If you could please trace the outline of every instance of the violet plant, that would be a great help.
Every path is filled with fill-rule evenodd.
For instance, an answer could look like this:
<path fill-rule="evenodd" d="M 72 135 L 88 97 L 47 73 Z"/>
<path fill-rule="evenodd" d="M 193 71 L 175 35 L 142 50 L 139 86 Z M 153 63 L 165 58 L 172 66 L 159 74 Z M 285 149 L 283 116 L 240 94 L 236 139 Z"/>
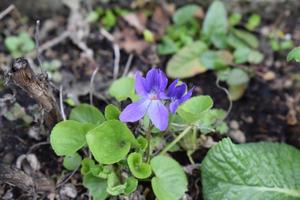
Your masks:
<path fill-rule="evenodd" d="M 170 200 L 181 199 L 187 190 L 187 179 L 182 167 L 166 153 L 180 148 L 186 151 L 191 163 L 194 163 L 191 154 L 201 146 L 199 136 L 226 127 L 222 120 L 225 116 L 223 111 L 216 109 L 212 109 L 213 103 L 209 96 L 199 96 L 191 97 L 193 89 L 188 90 L 187 84 L 175 80 L 168 87 L 168 79 L 160 69 L 153 68 L 143 77 L 138 72 L 134 79 L 130 77 L 124 77 L 114 81 L 108 92 L 119 101 L 129 98 L 134 101 L 125 107 L 121 113 L 117 106 L 111 104 L 106 106 L 104 114 L 94 106 L 86 104 L 82 104 L 76 107 L 71 111 L 69 119 L 58 123 L 51 132 L 50 140 L 52 147 L 57 155 L 64 156 L 63 166 L 70 171 L 79 169 L 83 178 L 83 185 L 87 188 L 94 198 L 98 200 L 105 199 L 109 196 L 129 195 L 137 190 L 140 181 L 150 181 L 154 193 L 157 199 Z M 166 136 L 172 136 L 173 140 L 169 141 Z M 125 124 L 130 123 L 130 130 Z M 132 126 L 134 122 L 139 122 Z"/>

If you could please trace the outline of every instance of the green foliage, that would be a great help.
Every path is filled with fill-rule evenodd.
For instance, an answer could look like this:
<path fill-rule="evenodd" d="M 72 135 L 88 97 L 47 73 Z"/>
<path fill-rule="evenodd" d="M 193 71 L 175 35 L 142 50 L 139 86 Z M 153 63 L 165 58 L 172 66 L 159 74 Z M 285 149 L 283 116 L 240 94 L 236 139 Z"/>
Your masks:
<path fill-rule="evenodd" d="M 107 120 L 111 120 L 115 119 L 118 120 L 119 118 L 119 116 L 121 112 L 118 107 L 115 106 L 111 104 L 110 104 L 106 106 L 105 109 L 105 117 Z"/>
<path fill-rule="evenodd" d="M 115 195 L 125 194 L 129 194 L 136 190 L 138 183 L 137 179 L 130 177 L 127 178 L 124 183 L 120 183 L 120 181 L 116 174 L 115 173 L 111 173 L 108 178 L 107 183 L 108 183 L 107 192 L 112 195 L 117 196 Z"/>
<path fill-rule="evenodd" d="M 168 76 L 174 78 L 184 78 L 193 76 L 199 73 L 205 72 L 207 70 L 206 69 L 203 65 L 200 60 L 199 55 L 205 51 L 206 51 L 207 47 L 202 41 L 197 41 L 187 46 L 182 49 L 176 54 L 174 55 L 168 63 L 166 70 Z"/>
<path fill-rule="evenodd" d="M 261 21 L 261 17 L 260 16 L 256 14 L 252 14 L 249 18 L 247 24 L 246 23 L 246 28 L 249 30 L 253 30 L 258 26 L 259 26 Z"/>
<path fill-rule="evenodd" d="M 205 38 L 209 40 L 207 41 L 213 42 L 213 38 L 215 37 L 219 37 L 220 35 L 224 35 L 227 33 L 228 29 L 227 12 L 225 7 L 221 1 L 214 1 L 210 6 L 206 14 L 205 20 L 204 20 L 203 24 L 202 33 Z"/>
<path fill-rule="evenodd" d="M 300 47 L 297 47 L 293 49 L 288 53 L 287 60 L 288 61 L 295 60 L 296 62 L 300 62 Z"/>
<path fill-rule="evenodd" d="M 112 164 L 117 162 L 124 158 L 128 153 L 132 144 L 136 142 L 134 137 L 131 132 L 127 127 L 127 126 L 119 121 L 115 120 L 110 120 L 103 123 L 99 126 L 92 130 L 88 132 L 86 136 L 87 142 L 90 149 L 94 157 L 99 163 L 104 164 Z"/>
<path fill-rule="evenodd" d="M 299 166 L 300 164 L 300 151 L 286 144 L 277 144 L 265 142 L 264 143 L 235 145 L 228 139 L 223 139 L 220 143 L 212 148 L 208 153 L 201 166 L 204 200 L 221 200 L 225 199 L 236 200 L 267 200 L 276 199 L 287 200 L 300 199 L 300 194 L 299 190 L 300 180 Z"/>
<path fill-rule="evenodd" d="M 79 105 L 73 109 L 72 110 L 70 115 L 70 119 L 73 120 L 83 123 L 88 123 L 96 125 L 98 125 L 104 122 L 105 120 L 105 119 L 102 113 L 95 107 L 91 105 L 87 104 L 83 104 Z"/>
<path fill-rule="evenodd" d="M 154 36 L 152 32 L 150 30 L 146 29 L 146 31 L 145 29 L 143 33 L 144 39 L 145 41 L 151 43 L 153 43 L 155 40 Z"/>
<path fill-rule="evenodd" d="M 231 26 L 235 26 L 235 25 L 239 24 L 242 18 L 242 15 L 240 13 L 234 12 L 236 13 L 232 13 L 229 17 L 228 21 Z"/>
<path fill-rule="evenodd" d="M 155 176 L 155 177 L 152 178 L 151 183 L 154 192 L 158 200 L 177 200 L 181 199 L 187 189 L 187 184 L 188 184 L 186 176 L 182 168 L 176 161 L 169 157 L 165 156 L 156 156 L 151 160 L 150 164 L 154 172 Z"/>
<path fill-rule="evenodd" d="M 66 169 L 70 170 L 74 170 L 78 168 L 81 164 L 82 160 L 81 156 L 77 153 L 73 153 L 75 154 L 64 157 L 63 165 Z"/>
<path fill-rule="evenodd" d="M 97 177 L 93 176 L 92 174 L 88 174 L 88 175 L 83 176 L 83 185 L 88 189 L 91 194 L 93 198 L 93 200 L 105 200 L 108 195 L 106 191 L 107 189 L 107 181 L 104 179 Z"/>
<path fill-rule="evenodd" d="M 25 54 L 30 52 L 34 50 L 35 46 L 35 44 L 33 40 L 31 38 L 29 34 L 25 32 L 21 32 L 18 36 L 10 36 L 6 38 L 5 39 L 4 43 L 6 48 L 8 49 L 14 59 L 15 58 L 20 57 L 25 55 Z"/>
<path fill-rule="evenodd" d="M 148 178 L 151 174 L 151 166 L 148 164 L 143 162 L 142 158 L 142 154 L 133 152 L 129 155 L 127 160 L 129 168 L 132 173 L 136 178 L 143 179 Z"/>
<path fill-rule="evenodd" d="M 173 22 L 177 25 L 183 25 L 193 19 L 196 13 L 200 11 L 201 13 L 201 9 L 198 5 L 190 4 L 191 5 L 186 5 L 176 10 L 175 14 L 172 16 Z"/>
<path fill-rule="evenodd" d="M 115 80 L 110 87 L 108 91 L 111 96 L 115 97 L 118 101 L 122 101 L 128 98 L 130 98 L 134 101 L 135 100 L 137 100 L 137 96 L 135 94 L 134 83 L 134 79 L 130 77 L 122 77 L 122 78 Z"/>
<path fill-rule="evenodd" d="M 187 122 L 194 122 L 200 119 L 205 111 L 209 110 L 213 105 L 213 101 L 210 96 L 197 96 L 191 98 L 187 101 L 181 105 L 179 107 L 177 111 L 180 117 L 181 117 Z"/>
<path fill-rule="evenodd" d="M 79 122 L 71 120 L 68 120 L 57 123 L 51 132 L 50 138 L 50 142 L 53 149 L 57 155 L 63 156 L 70 156 L 77 152 L 80 149 L 86 144 L 85 135 L 86 135 L 86 131 L 82 124 Z"/>

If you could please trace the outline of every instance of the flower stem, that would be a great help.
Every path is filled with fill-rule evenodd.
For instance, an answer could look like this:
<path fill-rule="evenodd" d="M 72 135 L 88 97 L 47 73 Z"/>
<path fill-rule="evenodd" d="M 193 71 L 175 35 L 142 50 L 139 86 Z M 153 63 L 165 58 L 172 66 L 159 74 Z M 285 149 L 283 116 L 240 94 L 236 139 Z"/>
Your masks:
<path fill-rule="evenodd" d="M 192 127 L 190 126 L 188 127 L 177 136 L 173 141 L 162 150 L 160 154 L 164 154 L 168 151 L 176 144 L 190 131 Z"/>
<path fill-rule="evenodd" d="M 151 146 L 150 144 L 151 140 L 151 130 L 153 129 L 153 125 L 151 124 L 150 124 L 146 132 L 145 131 L 147 142 L 148 140 L 148 143 L 146 155 L 146 162 L 148 163 L 150 162 Z"/>

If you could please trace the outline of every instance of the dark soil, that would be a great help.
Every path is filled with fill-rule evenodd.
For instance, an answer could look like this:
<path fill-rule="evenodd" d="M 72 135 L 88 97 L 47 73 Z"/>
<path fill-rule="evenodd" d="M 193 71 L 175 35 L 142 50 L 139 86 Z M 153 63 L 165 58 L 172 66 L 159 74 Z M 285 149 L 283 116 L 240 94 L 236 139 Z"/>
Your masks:
<path fill-rule="evenodd" d="M 293 78 L 292 74 L 300 74 L 300 67 L 295 63 L 286 63 L 286 52 L 274 53 L 262 45 L 262 51 L 268 56 L 264 63 L 259 66 L 248 66 L 257 72 L 273 71 L 277 77 L 269 82 L 260 76 L 256 75 L 251 79 L 247 91 L 241 99 L 233 103 L 232 109 L 226 120 L 230 124 L 234 119 L 238 124 L 240 130 L 246 135 L 246 142 L 270 141 L 288 143 L 300 149 L 299 120 L 300 113 L 296 110 L 296 123 L 290 123 L 290 113 L 293 108 L 287 103 L 291 98 L 294 102 L 294 110 L 299 105 L 300 101 L 298 93 L 299 87 Z M 10 121 L 0 115 L 0 162 L 14 164 L 19 156 L 27 153 L 33 145 L 47 141 L 47 137 L 43 133 L 40 140 L 29 137 L 28 132 L 30 127 L 39 125 L 34 123 L 28 125 L 21 120 Z M 88 84 L 94 68 L 81 57 L 81 52 L 69 39 L 62 42 L 43 55 L 43 59 L 59 59 L 63 61 L 61 69 L 62 74 L 66 75 L 63 81 L 64 86 L 72 88 L 76 83 Z M 112 77 L 113 55 L 112 44 L 105 39 L 99 37 L 98 29 L 92 27 L 90 36 L 87 41 L 88 46 L 94 50 L 95 60 L 101 67 L 96 82 L 96 92 L 106 95 L 107 83 Z M 213 98 L 215 107 L 227 110 L 229 101 L 225 93 L 216 86 L 216 78 L 213 71 L 185 80 L 189 86 L 195 86 L 195 94 L 207 94 Z M 41 173 L 56 180 L 63 174 L 62 159 L 55 155 L 49 144 L 44 144 L 39 146 L 32 151 L 37 157 L 41 165 Z M 277 25 L 283 27 L 285 31 L 295 35 L 295 44 L 300 42 L 299 31 L 295 25 L 300 14 L 292 12 L 289 16 L 284 16 Z M 12 18 L 7 17 L 0 21 L 0 29 L 8 29 L 0 33 L 0 65 L 2 56 L 8 56 L 8 52 L 4 49 L 3 42 L 6 35 L 16 33 L 11 24 L 12 19 L 20 19 L 15 13 Z M 189 195 L 194 199 L 202 199 L 201 186 L 201 175 L 200 170 L 194 170 L 193 175 L 189 175 Z M 24 196 L 23 192 L 12 186 L 1 184 L 0 189 L 0 198 L 11 193 L 12 197 L 7 199 L 30 199 L 31 197 Z M 16 101 L 30 113 L 29 106 L 36 105 L 34 101 L 24 93 L 21 89 L 17 89 Z M 137 69 L 144 71 L 151 67 L 137 56 L 133 59 L 132 70 Z M 71 182 L 77 184 L 78 193 L 78 199 L 85 199 L 84 195 L 85 191 L 79 183 L 80 179 L 78 174 L 72 177 Z M 196 162 L 200 164 L 209 149 L 201 148 L 192 155 Z M 188 165 L 189 161 L 184 152 L 171 154 L 183 165 Z M 93 104 L 102 110 L 109 99 L 102 99 L 95 95 Z M 82 93 L 77 96 L 81 102 L 89 103 L 89 94 Z M 120 65 L 124 66 L 129 54 L 122 50 Z M 67 19 L 63 16 L 54 18 L 60 25 L 65 24 Z M 9 88 L 0 91 L 0 98 L 3 98 L 5 94 L 13 92 Z M 217 134 L 210 135 L 218 142 L 223 136 Z M 270 24 L 275 21 L 267 19 L 262 25 Z M 11 59 L 4 59 L 3 65 L 9 63 Z M 168 58 L 162 57 L 160 63 L 164 63 Z M 31 22 L 22 26 L 34 27 Z M 54 36 L 50 35 L 43 39 L 46 41 Z M 273 58 L 271 64 L 266 63 L 269 58 Z M 70 112 L 70 107 L 66 106 L 66 112 Z M 3 105 L 9 107 L 11 103 Z M 266 42 L 261 38 L 262 43 Z M 56 35 L 56 30 L 52 34 Z"/>

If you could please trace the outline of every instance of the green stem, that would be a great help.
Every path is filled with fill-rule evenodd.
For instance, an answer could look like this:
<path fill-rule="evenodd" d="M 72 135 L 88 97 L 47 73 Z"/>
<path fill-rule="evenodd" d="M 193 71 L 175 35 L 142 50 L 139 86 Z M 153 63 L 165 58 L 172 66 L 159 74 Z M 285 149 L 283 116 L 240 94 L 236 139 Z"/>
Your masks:
<path fill-rule="evenodd" d="M 176 144 L 190 131 L 192 127 L 190 126 L 188 127 L 177 136 L 173 141 L 162 150 L 160 154 L 164 154 L 168 151 Z"/>
<path fill-rule="evenodd" d="M 147 151 L 146 158 L 146 162 L 148 163 L 150 162 L 151 146 L 150 144 L 151 140 L 151 131 L 153 128 L 153 126 L 154 125 L 150 124 L 147 131 L 145 132 L 147 141 L 148 141 Z"/>

